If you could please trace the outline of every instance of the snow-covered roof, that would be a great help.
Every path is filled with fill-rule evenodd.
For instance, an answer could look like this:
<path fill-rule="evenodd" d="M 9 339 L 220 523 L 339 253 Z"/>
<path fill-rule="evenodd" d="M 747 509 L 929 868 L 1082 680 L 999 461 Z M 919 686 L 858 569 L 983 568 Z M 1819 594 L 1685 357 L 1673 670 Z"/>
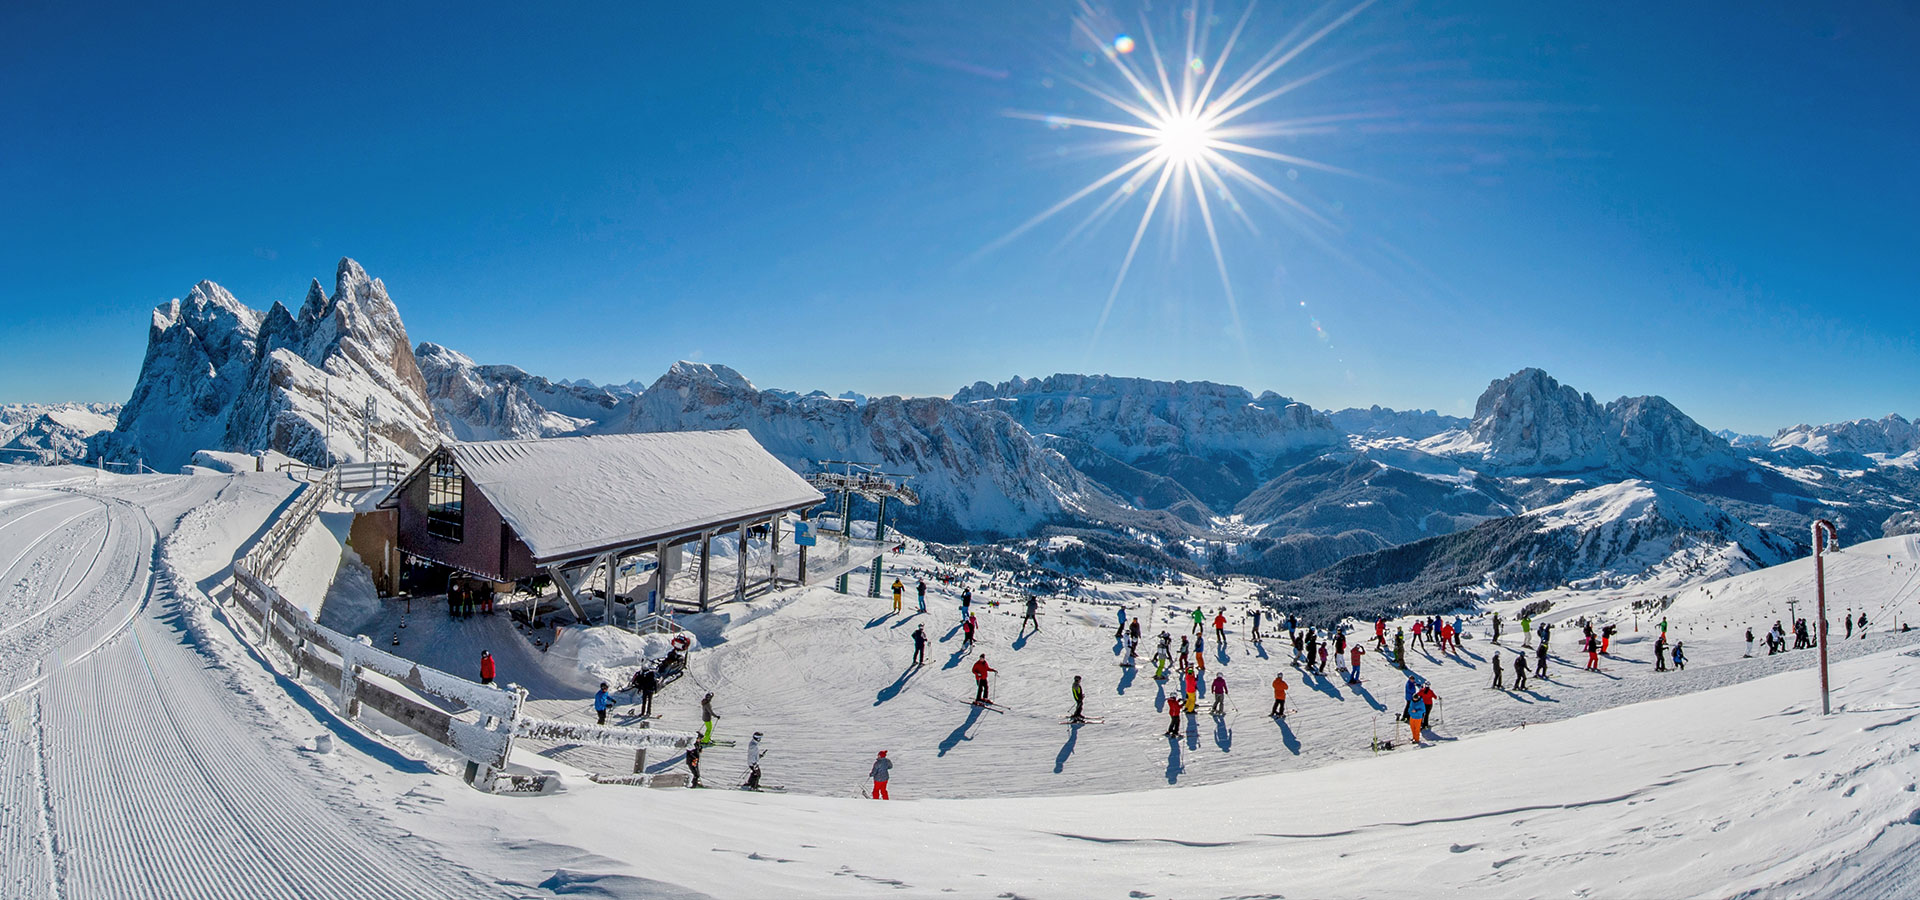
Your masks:
<path fill-rule="evenodd" d="M 553 562 L 623 546 L 640 545 L 720 525 L 822 503 L 823 495 L 770 454 L 744 429 L 475 442 L 445 443 L 471 484 L 483 492 L 528 547 L 537 563 Z"/>

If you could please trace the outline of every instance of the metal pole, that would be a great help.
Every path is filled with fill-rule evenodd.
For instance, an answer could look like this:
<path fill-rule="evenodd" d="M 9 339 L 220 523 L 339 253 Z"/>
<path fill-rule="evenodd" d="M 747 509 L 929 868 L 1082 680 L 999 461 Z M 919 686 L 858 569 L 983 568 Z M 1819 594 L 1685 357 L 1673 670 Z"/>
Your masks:
<path fill-rule="evenodd" d="M 1825 603 L 1823 554 L 1829 540 L 1837 542 L 1837 534 L 1834 524 L 1827 520 L 1821 519 L 1811 524 L 1816 570 L 1817 631 L 1818 635 L 1823 714 L 1831 714 L 1828 643 L 1828 626 Z"/>

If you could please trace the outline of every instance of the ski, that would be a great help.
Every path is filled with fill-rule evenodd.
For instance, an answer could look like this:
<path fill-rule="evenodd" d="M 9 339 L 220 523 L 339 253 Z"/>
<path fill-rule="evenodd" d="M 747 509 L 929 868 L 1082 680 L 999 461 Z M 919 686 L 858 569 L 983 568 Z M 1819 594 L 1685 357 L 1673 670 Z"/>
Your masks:
<path fill-rule="evenodd" d="M 989 702 L 984 703 L 975 701 L 956 701 L 965 705 L 989 710 L 1002 713 L 1007 712 L 1006 708 L 1000 705 Z"/>
<path fill-rule="evenodd" d="M 1103 724 L 1105 721 L 1104 717 L 1083 717 L 1077 720 L 1070 718 L 1062 719 L 1060 724 Z"/>

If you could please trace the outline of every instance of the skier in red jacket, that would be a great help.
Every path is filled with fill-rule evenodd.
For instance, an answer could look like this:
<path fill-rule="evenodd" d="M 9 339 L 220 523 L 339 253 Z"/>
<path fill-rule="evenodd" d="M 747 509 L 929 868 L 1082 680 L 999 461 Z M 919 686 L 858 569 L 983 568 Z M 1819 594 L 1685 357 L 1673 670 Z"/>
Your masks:
<path fill-rule="evenodd" d="M 480 662 L 480 679 L 482 684 L 489 685 L 494 683 L 496 673 L 494 660 L 489 651 L 483 651 Z"/>
<path fill-rule="evenodd" d="M 972 667 L 972 671 L 976 679 L 976 696 L 973 702 L 977 704 L 990 704 L 988 674 L 997 671 L 988 664 L 985 656 L 983 653 Z"/>

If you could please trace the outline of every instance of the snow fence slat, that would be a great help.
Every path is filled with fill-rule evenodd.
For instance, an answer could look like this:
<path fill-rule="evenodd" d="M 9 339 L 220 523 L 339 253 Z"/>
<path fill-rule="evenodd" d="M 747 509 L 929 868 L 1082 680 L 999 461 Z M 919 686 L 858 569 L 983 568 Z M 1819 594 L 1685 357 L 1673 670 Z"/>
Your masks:
<path fill-rule="evenodd" d="M 698 736 L 689 732 L 672 732 L 660 730 L 598 725 L 523 717 L 518 720 L 518 737 L 531 739 L 633 749 L 649 749 L 658 748 L 683 749 L 692 745 Z"/>

